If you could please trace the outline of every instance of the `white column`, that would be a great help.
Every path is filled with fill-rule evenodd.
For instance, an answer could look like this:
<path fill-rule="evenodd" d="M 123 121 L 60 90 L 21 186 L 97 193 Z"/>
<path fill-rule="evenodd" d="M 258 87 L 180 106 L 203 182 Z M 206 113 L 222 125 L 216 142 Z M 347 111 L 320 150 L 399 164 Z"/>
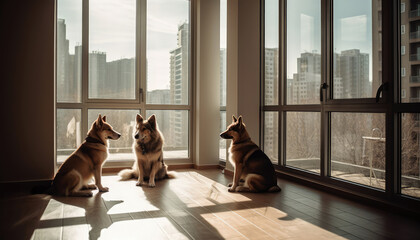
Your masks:
<path fill-rule="evenodd" d="M 217 165 L 219 160 L 219 133 L 220 129 L 219 125 L 220 91 L 220 31 L 220 4 L 219 0 L 196 0 L 195 23 L 194 29 L 195 33 L 194 39 L 195 45 L 195 64 L 194 68 L 195 72 L 195 115 L 194 120 L 195 126 L 193 131 L 195 148 L 193 155 L 194 163 L 198 166 L 213 165 Z"/>

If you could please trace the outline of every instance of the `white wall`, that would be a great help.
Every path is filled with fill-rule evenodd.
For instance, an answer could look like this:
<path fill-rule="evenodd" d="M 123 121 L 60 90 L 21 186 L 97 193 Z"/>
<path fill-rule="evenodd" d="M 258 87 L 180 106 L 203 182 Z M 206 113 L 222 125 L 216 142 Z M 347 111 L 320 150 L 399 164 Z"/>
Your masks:
<path fill-rule="evenodd" d="M 52 178 L 54 173 L 55 146 L 54 137 L 55 132 L 54 65 L 54 0 L 1 0 L 0 5 L 0 27 L 1 31 L 0 44 L 2 51 L 1 62 L 1 81 L 2 85 L 0 92 L 2 105 L 1 124 L 1 139 L 0 182 L 36 180 Z"/>

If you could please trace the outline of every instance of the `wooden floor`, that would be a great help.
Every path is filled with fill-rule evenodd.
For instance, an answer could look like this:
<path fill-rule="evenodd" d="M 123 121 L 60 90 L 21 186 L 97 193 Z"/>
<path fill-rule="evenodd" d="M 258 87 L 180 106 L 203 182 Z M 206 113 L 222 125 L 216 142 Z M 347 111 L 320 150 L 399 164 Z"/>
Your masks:
<path fill-rule="evenodd" d="M 345 239 L 420 239 L 420 223 L 412 219 L 360 204 L 284 180 L 279 180 L 279 185 L 283 189 L 281 193 L 250 194 L 228 193 L 226 185 L 231 178 L 222 174 L 220 170 L 186 170 L 176 172 L 176 178 L 160 181 L 155 188 L 135 187 L 135 181 L 119 182 L 117 176 L 103 176 L 103 183 L 111 189 L 109 193 L 95 193 L 92 198 L 54 197 L 46 195 L 24 195 L 9 197 L 0 201 L 1 219 L 0 239 L 171 239 Z"/>

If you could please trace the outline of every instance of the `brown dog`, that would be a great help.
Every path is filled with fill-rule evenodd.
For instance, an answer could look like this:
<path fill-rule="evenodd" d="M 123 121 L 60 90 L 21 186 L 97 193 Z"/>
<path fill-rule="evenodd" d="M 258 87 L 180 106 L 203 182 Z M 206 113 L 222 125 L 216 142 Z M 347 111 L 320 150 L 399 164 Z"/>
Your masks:
<path fill-rule="evenodd" d="M 141 115 L 137 114 L 136 119 L 137 124 L 134 138 L 136 139 L 133 146 L 133 149 L 138 160 L 134 162 L 132 169 L 124 169 L 118 173 L 122 180 L 127 180 L 131 178 L 138 178 L 136 186 L 147 185 L 150 187 L 155 187 L 155 180 L 157 180 L 170 177 L 167 172 L 167 166 L 163 161 L 163 142 L 164 140 L 162 134 L 159 129 L 157 124 L 155 115 L 150 116 L 146 121 Z M 148 180 L 148 183 L 145 181 Z"/>
<path fill-rule="evenodd" d="M 85 140 L 78 149 L 69 156 L 61 166 L 56 174 L 52 184 L 52 193 L 57 195 L 74 196 L 84 196 L 88 197 L 93 195 L 91 191 L 79 191 L 83 188 L 88 189 L 96 189 L 97 186 L 101 192 L 105 192 L 109 190 L 107 187 L 103 187 L 101 183 L 102 166 L 108 155 L 108 151 L 107 147 L 108 143 L 108 139 L 116 140 L 122 135 L 115 131 L 114 131 L 111 125 L 106 122 L 106 118 L 104 115 L 103 119 L 100 114 L 98 119 L 93 123 Z M 93 176 L 95 179 L 95 184 L 88 184 Z"/>
<path fill-rule="evenodd" d="M 242 120 L 242 115 L 237 120 L 234 115 L 232 124 L 228 126 L 227 130 L 220 134 L 221 137 L 225 139 L 232 139 L 231 145 L 229 149 L 230 154 L 229 159 L 234 167 L 234 176 L 233 183 L 229 184 L 229 192 L 262 192 L 266 191 L 271 192 L 277 192 L 282 190 L 277 185 L 277 179 L 273 165 L 267 155 L 262 151 L 259 148 L 254 142 L 252 142 L 245 128 L 245 125 Z"/>

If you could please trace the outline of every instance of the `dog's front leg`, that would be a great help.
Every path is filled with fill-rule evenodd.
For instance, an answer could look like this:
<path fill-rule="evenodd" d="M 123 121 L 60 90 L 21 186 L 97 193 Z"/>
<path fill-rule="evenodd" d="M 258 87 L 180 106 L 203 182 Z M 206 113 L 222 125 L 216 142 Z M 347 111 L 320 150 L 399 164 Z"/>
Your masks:
<path fill-rule="evenodd" d="M 109 188 L 107 187 L 103 187 L 101 183 L 102 170 L 102 166 L 98 166 L 100 167 L 96 167 L 94 171 L 95 184 L 98 188 L 100 192 L 108 192 L 109 190 Z"/>
<path fill-rule="evenodd" d="M 229 192 L 235 192 L 236 190 L 236 188 L 239 184 L 240 178 L 242 174 L 242 164 L 236 164 L 234 168 L 234 173 L 233 182 L 231 188 L 228 189 Z"/>
<path fill-rule="evenodd" d="M 138 172 L 139 170 L 138 174 L 139 178 L 138 176 L 138 182 L 137 180 L 136 186 L 140 186 L 145 185 L 148 183 L 144 182 L 144 170 L 143 166 L 138 159 L 138 161 L 137 161 L 138 165 Z"/>
<path fill-rule="evenodd" d="M 152 167 L 149 178 L 149 187 L 155 187 L 155 176 L 157 172 L 158 172 L 162 165 L 161 162 L 155 162 L 152 166 Z"/>

